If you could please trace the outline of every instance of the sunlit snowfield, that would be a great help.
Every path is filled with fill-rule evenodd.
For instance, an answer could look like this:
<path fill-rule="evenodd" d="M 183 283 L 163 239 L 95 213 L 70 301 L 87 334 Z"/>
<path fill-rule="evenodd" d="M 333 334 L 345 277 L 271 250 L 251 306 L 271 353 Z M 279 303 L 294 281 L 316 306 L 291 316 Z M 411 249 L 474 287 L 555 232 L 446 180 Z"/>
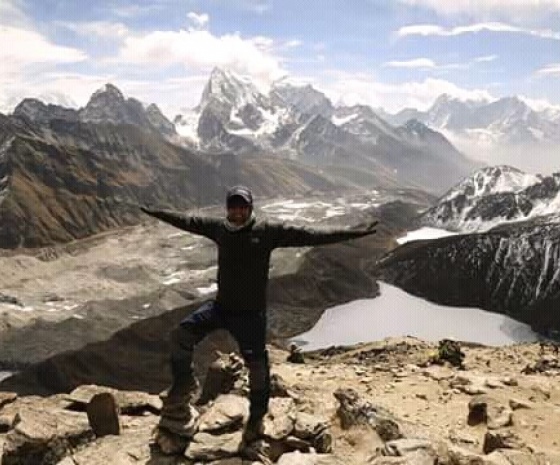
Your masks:
<path fill-rule="evenodd" d="M 489 312 L 476 308 L 466 308 L 438 305 L 409 294 L 389 284 L 379 282 L 381 295 L 374 299 L 358 300 L 328 309 L 312 329 L 294 338 L 306 350 L 313 350 L 334 345 L 346 345 L 379 340 L 386 338 L 410 335 L 427 340 L 436 341 L 449 336 L 459 340 L 480 343 L 488 345 L 502 345 L 526 341 L 535 341 L 538 335 L 532 331 L 529 326 L 502 315 Z"/>
<path fill-rule="evenodd" d="M 405 235 L 397 239 L 397 242 L 401 245 L 408 242 L 416 240 L 431 240 L 448 236 L 457 235 L 458 233 L 453 232 L 440 229 L 427 227 L 424 227 L 417 230 L 407 232 Z"/>

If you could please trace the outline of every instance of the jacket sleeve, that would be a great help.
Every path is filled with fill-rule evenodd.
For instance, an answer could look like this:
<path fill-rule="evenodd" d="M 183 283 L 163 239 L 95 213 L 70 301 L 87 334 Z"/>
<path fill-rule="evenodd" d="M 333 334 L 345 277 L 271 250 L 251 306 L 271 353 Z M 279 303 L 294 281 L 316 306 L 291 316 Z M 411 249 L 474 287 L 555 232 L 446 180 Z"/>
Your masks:
<path fill-rule="evenodd" d="M 373 228 L 378 222 L 374 222 L 366 228 L 353 230 L 348 229 L 330 230 L 313 229 L 309 228 L 284 225 L 285 224 L 269 225 L 273 248 L 282 247 L 297 247 L 330 244 L 358 238 L 373 234 L 377 231 Z"/>
<path fill-rule="evenodd" d="M 187 214 L 166 210 L 157 210 L 145 207 L 141 207 L 141 210 L 145 213 L 178 228 L 191 233 L 204 236 L 215 241 L 217 228 L 223 221 L 215 218 L 213 218 L 187 215 Z"/>

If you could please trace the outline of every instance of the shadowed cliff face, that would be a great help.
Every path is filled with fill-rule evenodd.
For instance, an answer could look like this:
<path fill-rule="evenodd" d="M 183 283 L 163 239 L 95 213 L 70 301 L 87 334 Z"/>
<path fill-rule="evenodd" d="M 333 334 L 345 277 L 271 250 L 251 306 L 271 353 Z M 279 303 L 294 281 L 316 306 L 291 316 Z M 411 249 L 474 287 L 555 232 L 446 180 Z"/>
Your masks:
<path fill-rule="evenodd" d="M 140 203 L 179 209 L 222 202 L 225 190 L 232 183 L 244 182 L 253 186 L 257 195 L 270 195 L 302 193 L 312 189 L 331 190 L 334 184 L 309 168 L 296 163 L 264 158 L 255 159 L 211 156 L 187 150 L 169 143 L 160 135 L 129 125 L 91 124 L 74 121 L 53 120 L 44 125 L 38 126 L 28 120 L 0 115 L 0 247 L 6 248 L 43 246 L 77 239 L 119 226 L 137 223 L 142 215 L 134 205 Z"/>
<path fill-rule="evenodd" d="M 556 223 L 548 224 L 542 220 L 502 226 L 484 234 L 472 234 L 448 237 L 432 241 L 421 241 L 409 243 L 390 253 L 378 266 L 378 278 L 396 285 L 411 293 L 442 304 L 462 306 L 478 306 L 487 310 L 503 313 L 529 324 L 535 329 L 543 332 L 560 329 L 560 277 L 557 270 L 560 258 L 560 236 Z"/>

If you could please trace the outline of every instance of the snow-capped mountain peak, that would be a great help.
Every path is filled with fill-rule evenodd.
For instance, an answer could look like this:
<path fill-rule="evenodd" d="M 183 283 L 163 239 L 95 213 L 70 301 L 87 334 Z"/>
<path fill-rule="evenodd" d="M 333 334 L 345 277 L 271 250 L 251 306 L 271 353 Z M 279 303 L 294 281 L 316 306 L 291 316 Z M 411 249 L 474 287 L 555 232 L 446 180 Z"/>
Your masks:
<path fill-rule="evenodd" d="M 310 84 L 303 85 L 299 84 L 295 84 L 285 79 L 273 83 L 270 94 L 273 101 L 277 104 L 288 107 L 292 107 L 302 114 L 319 114 L 324 117 L 328 118 L 333 114 L 334 108 L 331 101 L 321 92 L 312 87 Z"/>
<path fill-rule="evenodd" d="M 101 87 L 93 93 L 91 97 L 89 102 L 95 101 L 101 98 L 106 99 L 110 99 L 116 101 L 124 101 L 125 99 L 123 93 L 114 85 L 110 83 L 107 83 Z"/>
<path fill-rule="evenodd" d="M 80 120 L 85 122 L 117 124 L 129 124 L 139 126 L 145 129 L 151 130 L 155 129 L 167 136 L 171 136 L 175 134 L 175 130 L 174 126 L 161 112 L 157 106 L 153 104 L 146 107 L 139 100 L 132 98 L 127 99 L 119 89 L 114 85 L 109 83 L 103 86 L 94 93 L 85 107 L 80 110 Z"/>
<path fill-rule="evenodd" d="M 538 218 L 548 215 L 554 215 L 560 221 L 560 174 L 546 177 L 528 174 L 510 166 L 501 165 L 481 169 L 461 182 L 440 199 L 436 205 L 423 214 L 422 221 L 423 225 L 458 231 L 486 231 L 501 223 Z"/>
<path fill-rule="evenodd" d="M 237 107 L 241 107 L 248 104 L 258 104 L 262 103 L 264 96 L 250 80 L 237 74 L 232 71 L 223 69 L 216 67 L 212 71 L 209 79 L 204 89 L 199 107 L 202 110 L 211 100 L 216 99 L 231 106 Z"/>
<path fill-rule="evenodd" d="M 503 165 L 486 167 L 479 170 L 469 177 L 464 180 L 444 196 L 441 200 L 443 201 L 450 200 L 458 196 L 464 196 L 470 199 L 492 194 L 509 192 L 514 193 L 520 192 L 528 187 L 537 183 L 543 178 L 541 176 L 529 174 L 511 166 Z"/>

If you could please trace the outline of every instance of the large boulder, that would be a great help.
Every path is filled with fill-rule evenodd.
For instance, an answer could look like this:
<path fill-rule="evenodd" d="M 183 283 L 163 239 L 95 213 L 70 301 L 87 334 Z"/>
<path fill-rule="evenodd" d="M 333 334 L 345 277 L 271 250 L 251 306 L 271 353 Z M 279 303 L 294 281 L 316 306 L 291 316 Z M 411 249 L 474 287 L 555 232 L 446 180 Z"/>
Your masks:
<path fill-rule="evenodd" d="M 27 407 L 19 410 L 15 425 L 6 435 L 2 458 L 2 465 L 18 465 L 35 464 L 48 465 L 55 464 L 76 447 L 85 443 L 92 441 L 94 437 L 85 414 L 55 408 L 47 410 L 40 408 Z"/>

